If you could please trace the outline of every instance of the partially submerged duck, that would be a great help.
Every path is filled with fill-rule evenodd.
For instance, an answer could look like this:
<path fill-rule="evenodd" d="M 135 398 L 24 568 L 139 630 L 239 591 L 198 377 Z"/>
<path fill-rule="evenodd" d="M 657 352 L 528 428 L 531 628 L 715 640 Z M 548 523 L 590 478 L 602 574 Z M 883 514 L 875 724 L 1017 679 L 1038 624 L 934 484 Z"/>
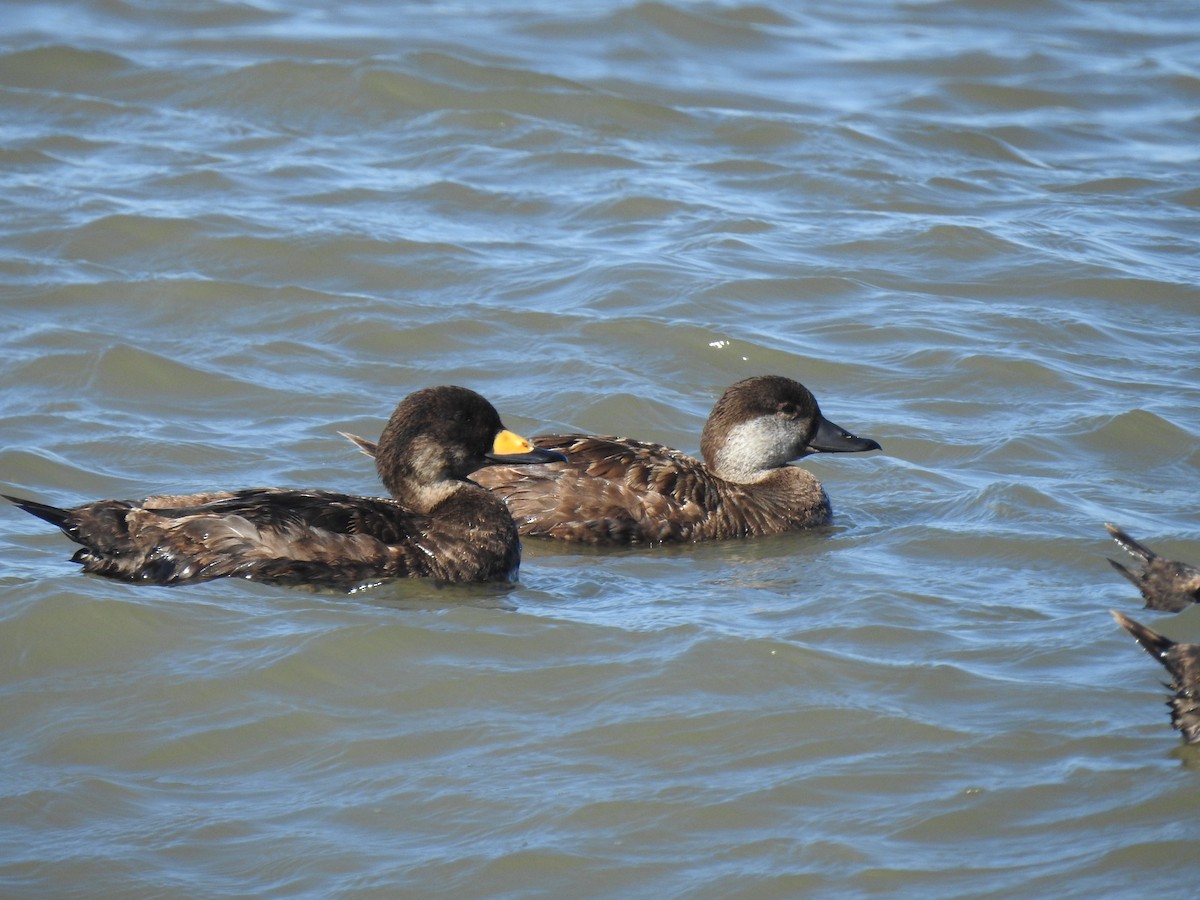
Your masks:
<path fill-rule="evenodd" d="M 814 474 L 786 463 L 816 452 L 859 452 L 882 449 L 876 441 L 855 436 L 824 418 L 812 393 L 799 383 L 781 376 L 757 376 L 738 382 L 726 390 L 713 409 L 701 436 L 702 461 L 665 446 L 624 438 L 580 434 L 542 435 L 532 439 L 538 447 L 565 453 L 565 462 L 522 468 L 496 466 L 473 473 L 472 480 L 504 497 L 522 534 L 593 544 L 687 542 L 773 534 L 827 524 L 831 519 L 831 504 Z M 377 454 L 373 442 L 347 434 L 368 456 Z"/>
<path fill-rule="evenodd" d="M 1166 703 L 1171 709 L 1171 720 L 1173 725 L 1183 736 L 1188 744 L 1200 743 L 1200 644 L 1175 642 L 1161 634 L 1116 611 L 1111 611 L 1118 624 L 1133 636 L 1143 649 L 1162 664 L 1171 675 L 1172 680 L 1168 686 L 1173 695 Z"/>
<path fill-rule="evenodd" d="M 1117 543 L 1135 558 L 1138 565 L 1131 569 L 1111 559 L 1107 560 L 1111 565 L 1138 588 L 1146 602 L 1144 608 L 1177 613 L 1194 603 L 1200 602 L 1200 568 L 1181 562 L 1163 559 L 1113 524 L 1105 523 L 1105 528 Z"/>
<path fill-rule="evenodd" d="M 237 576 L 263 582 L 348 589 L 378 580 L 405 577 L 429 577 L 448 582 L 468 582 L 515 578 L 520 556 L 518 532 L 506 506 L 500 499 L 465 478 L 485 465 L 543 463 L 564 458 L 504 429 L 495 408 L 480 395 L 463 387 L 443 386 L 415 391 L 400 403 L 386 425 L 378 446 L 377 470 L 392 498 L 359 497 L 329 491 L 264 488 L 129 500 L 101 500 L 66 510 L 5 494 L 18 507 L 55 525 L 82 547 L 72 558 L 87 572 L 121 580 L 167 585 Z"/>

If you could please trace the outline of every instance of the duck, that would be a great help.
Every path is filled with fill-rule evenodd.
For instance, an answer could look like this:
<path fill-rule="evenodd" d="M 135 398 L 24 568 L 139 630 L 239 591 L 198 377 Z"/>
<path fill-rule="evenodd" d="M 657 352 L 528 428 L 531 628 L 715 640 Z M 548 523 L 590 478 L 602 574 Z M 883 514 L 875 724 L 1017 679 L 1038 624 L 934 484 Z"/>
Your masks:
<path fill-rule="evenodd" d="M 1171 612 L 1179 612 L 1200 601 L 1200 569 L 1187 563 L 1164 559 L 1111 523 L 1105 523 L 1105 527 L 1114 540 L 1136 560 L 1138 565 L 1131 569 L 1113 560 L 1107 559 L 1113 568 L 1137 587 L 1146 602 L 1143 608 Z"/>
<path fill-rule="evenodd" d="M 421 577 L 450 583 L 515 580 L 520 562 L 520 543 L 514 520 L 502 500 L 465 477 L 489 464 L 524 465 L 564 460 L 559 452 L 537 448 L 527 439 L 505 429 L 494 406 L 472 389 L 450 385 L 425 388 L 409 394 L 395 408 L 378 442 L 377 471 L 390 497 L 359 497 L 331 491 L 262 488 L 147 497 L 142 500 L 101 500 L 66 509 L 11 495 L 2 495 L 21 509 L 55 526 L 81 547 L 72 558 L 84 572 L 128 582 L 173 585 L 233 577 L 274 584 L 352 591 L 384 580 Z"/>
<path fill-rule="evenodd" d="M 539 435 L 531 439 L 537 447 L 563 453 L 566 461 L 527 467 L 494 466 L 474 472 L 471 479 L 505 499 L 522 535 L 588 544 L 654 544 L 707 541 L 775 534 L 829 524 L 832 516 L 830 501 L 814 474 L 787 463 L 817 452 L 862 452 L 882 449 L 878 441 L 855 436 L 824 417 L 813 394 L 799 382 L 783 376 L 765 375 L 745 379 L 730 386 L 717 401 L 704 427 L 700 444 L 703 461 L 663 445 L 626 438 L 575 433 Z M 378 453 L 374 442 L 343 433 L 369 456 Z"/>
<path fill-rule="evenodd" d="M 1171 709 L 1171 720 L 1173 725 L 1182 735 L 1187 744 L 1200 744 L 1200 644 L 1176 642 L 1150 628 L 1115 610 L 1109 610 L 1119 625 L 1129 633 L 1147 653 L 1159 661 L 1173 678 L 1167 688 L 1174 694 L 1168 702 Z"/>

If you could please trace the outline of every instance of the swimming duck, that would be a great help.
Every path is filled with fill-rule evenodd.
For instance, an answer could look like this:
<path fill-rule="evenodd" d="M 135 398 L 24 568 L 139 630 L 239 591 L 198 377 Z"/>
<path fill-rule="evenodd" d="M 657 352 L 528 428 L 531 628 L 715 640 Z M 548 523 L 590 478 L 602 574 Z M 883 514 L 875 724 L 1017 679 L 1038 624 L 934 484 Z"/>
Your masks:
<path fill-rule="evenodd" d="M 703 462 L 666 446 L 624 438 L 578 434 L 541 435 L 532 440 L 540 448 L 564 452 L 567 461 L 522 469 L 500 466 L 473 472 L 471 479 L 505 498 L 522 534 L 592 544 L 688 542 L 772 534 L 826 524 L 832 519 L 829 500 L 814 474 L 786 463 L 815 452 L 858 452 L 881 449 L 877 441 L 856 437 L 823 417 L 812 393 L 800 383 L 781 376 L 756 376 L 730 386 L 715 405 L 701 435 Z M 347 434 L 368 456 L 376 453 L 373 442 Z"/>
<path fill-rule="evenodd" d="M 1143 649 L 1162 664 L 1172 676 L 1172 682 L 1167 686 L 1175 695 L 1168 701 L 1173 726 L 1179 730 L 1189 744 L 1200 743 L 1200 644 L 1176 642 L 1116 611 L 1110 611 L 1118 623 L 1133 636 Z"/>
<path fill-rule="evenodd" d="M 1107 561 L 1138 588 L 1146 602 L 1144 608 L 1178 613 L 1194 603 L 1200 602 L 1200 568 L 1181 562 L 1163 559 L 1111 523 L 1105 523 L 1105 528 L 1118 544 L 1134 557 L 1141 566 L 1132 570 L 1111 559 Z"/>
<path fill-rule="evenodd" d="M 443 386 L 414 391 L 397 406 L 378 444 L 377 470 L 392 498 L 357 497 L 329 491 L 264 488 L 129 500 L 102 500 L 67 509 L 5 495 L 20 508 L 55 525 L 82 547 L 72 558 L 87 572 L 122 580 L 167 585 L 229 577 L 292 585 L 306 584 L 351 590 L 365 583 L 400 577 L 430 577 L 451 583 L 515 578 L 520 558 L 519 533 L 502 500 L 465 478 L 470 472 L 494 463 L 524 464 L 563 460 L 560 453 L 535 448 L 529 441 L 504 429 L 496 409 L 480 395 L 463 387 Z"/>

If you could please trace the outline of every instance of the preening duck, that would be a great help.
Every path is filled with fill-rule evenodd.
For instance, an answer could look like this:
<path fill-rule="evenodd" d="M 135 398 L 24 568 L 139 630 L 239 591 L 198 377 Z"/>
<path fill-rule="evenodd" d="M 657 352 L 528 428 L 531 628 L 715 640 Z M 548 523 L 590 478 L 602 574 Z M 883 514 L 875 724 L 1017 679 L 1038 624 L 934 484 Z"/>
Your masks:
<path fill-rule="evenodd" d="M 1110 611 L 1116 620 L 1139 644 L 1150 655 L 1159 661 L 1173 678 L 1168 687 L 1173 694 L 1167 704 L 1171 709 L 1172 724 L 1183 736 L 1188 744 L 1200 743 L 1200 644 L 1175 642 L 1161 634 L 1117 611 Z"/>
<path fill-rule="evenodd" d="M 568 434 L 541 435 L 532 439 L 539 448 L 563 452 L 566 461 L 529 467 L 494 466 L 472 473 L 472 480 L 504 497 L 523 535 L 594 544 L 689 542 L 772 534 L 827 524 L 831 519 L 831 506 L 824 490 L 813 473 L 786 463 L 816 452 L 859 452 L 882 449 L 876 441 L 855 436 L 823 417 L 812 392 L 797 382 L 781 376 L 756 376 L 731 385 L 716 403 L 704 428 L 700 446 L 705 462 L 668 447 L 621 437 Z M 373 442 L 347 434 L 367 455 L 376 455 Z"/>
<path fill-rule="evenodd" d="M 520 558 L 519 535 L 508 510 L 500 499 L 465 478 L 488 464 L 527 464 L 563 460 L 561 453 L 536 448 L 527 440 L 505 430 L 494 407 L 480 395 L 463 387 L 441 386 L 415 391 L 398 404 L 378 443 L 377 471 L 391 498 L 359 497 L 330 491 L 265 488 L 152 497 L 142 500 L 102 500 L 67 509 L 6 495 L 18 507 L 58 527 L 82 548 L 71 558 L 87 572 L 127 581 L 171 585 L 230 576 L 280 584 L 320 586 L 346 590 L 380 580 L 405 577 L 429 577 L 453 583 L 515 578 Z"/>
<path fill-rule="evenodd" d="M 1109 564 L 1138 588 L 1146 602 L 1144 608 L 1178 613 L 1194 603 L 1200 602 L 1200 568 L 1181 562 L 1162 558 L 1111 523 L 1105 523 L 1105 527 L 1114 540 L 1136 560 L 1137 564 L 1131 569 L 1109 558 Z"/>

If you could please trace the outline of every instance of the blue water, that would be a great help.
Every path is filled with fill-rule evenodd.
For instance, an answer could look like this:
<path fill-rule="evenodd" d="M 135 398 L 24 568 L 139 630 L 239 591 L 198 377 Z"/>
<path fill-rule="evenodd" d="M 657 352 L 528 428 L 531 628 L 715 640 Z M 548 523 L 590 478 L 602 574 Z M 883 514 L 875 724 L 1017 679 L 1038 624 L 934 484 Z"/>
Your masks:
<path fill-rule="evenodd" d="M 1116 607 L 1181 640 L 1200 640 L 1200 613 L 1153 615 L 1103 559 L 1120 554 L 1101 527 L 1113 520 L 1165 555 L 1200 563 L 1199 427 L 1200 13 L 1191 2 L 680 3 L 83 3 L 8 3 L 0 27 L 0 488 L 54 502 L 272 484 L 379 493 L 371 464 L 336 432 L 376 436 L 399 398 L 426 384 L 464 383 L 491 398 L 511 429 L 629 434 L 695 452 L 712 401 L 738 378 L 776 372 L 808 384 L 832 421 L 883 444 L 884 454 L 807 460 L 833 499 L 835 525 L 809 534 L 695 547 L 605 551 L 527 542 L 519 585 L 451 588 L 408 582 L 344 598 L 230 581 L 164 590 L 80 576 L 68 540 L 13 508 L 0 515 L 0 894 L 7 896 L 668 896 L 1189 897 L 1200 781 L 1165 712 L 1161 670 L 1107 616 Z"/>

